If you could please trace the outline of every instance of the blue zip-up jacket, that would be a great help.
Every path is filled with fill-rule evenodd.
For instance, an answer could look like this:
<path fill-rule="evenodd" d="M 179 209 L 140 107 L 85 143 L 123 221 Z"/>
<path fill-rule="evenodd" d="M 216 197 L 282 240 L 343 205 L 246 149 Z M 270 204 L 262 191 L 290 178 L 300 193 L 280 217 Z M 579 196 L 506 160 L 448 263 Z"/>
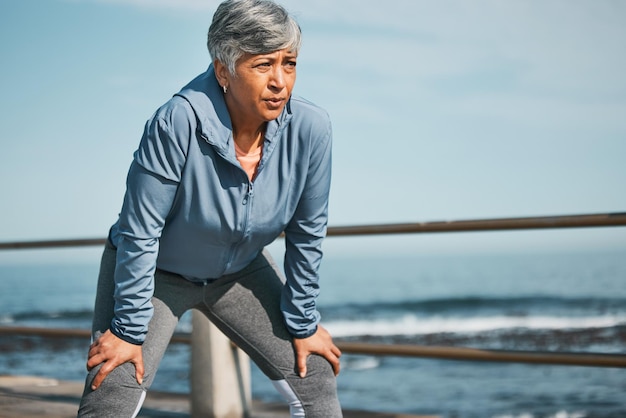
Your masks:
<path fill-rule="evenodd" d="M 283 291 L 281 306 L 288 329 L 296 337 L 303 338 L 315 333 L 320 317 L 316 307 L 318 291 L 318 270 L 322 255 L 321 244 L 326 232 L 331 169 L 331 122 L 326 112 L 308 101 L 292 96 L 279 118 L 267 124 L 261 160 L 254 181 L 250 181 L 235 155 L 230 117 L 211 65 L 208 70 L 193 80 L 159 109 L 148 121 L 128 174 L 127 187 L 121 212 L 109 235 L 112 244 L 117 247 L 117 263 L 115 273 L 115 313 L 110 330 L 125 341 L 140 345 L 144 340 L 153 310 L 151 302 L 154 288 L 154 273 L 156 268 L 179 274 L 191 281 L 205 281 L 241 270 L 284 231 L 285 235 L 285 258 L 284 267 L 287 283 Z"/>

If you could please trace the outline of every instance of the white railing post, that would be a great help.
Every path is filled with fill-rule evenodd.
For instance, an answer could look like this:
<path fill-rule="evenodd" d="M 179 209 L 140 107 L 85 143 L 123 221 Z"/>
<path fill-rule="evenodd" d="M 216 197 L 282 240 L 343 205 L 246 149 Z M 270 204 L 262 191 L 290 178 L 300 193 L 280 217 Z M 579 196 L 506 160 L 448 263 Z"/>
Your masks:
<path fill-rule="evenodd" d="M 194 310 L 192 314 L 191 362 L 190 367 L 191 395 L 191 418 L 244 418 L 249 416 L 249 408 L 251 401 L 250 376 L 250 365 L 248 356 L 239 349 L 233 346 L 228 338 L 218 329 L 199 311 Z"/>

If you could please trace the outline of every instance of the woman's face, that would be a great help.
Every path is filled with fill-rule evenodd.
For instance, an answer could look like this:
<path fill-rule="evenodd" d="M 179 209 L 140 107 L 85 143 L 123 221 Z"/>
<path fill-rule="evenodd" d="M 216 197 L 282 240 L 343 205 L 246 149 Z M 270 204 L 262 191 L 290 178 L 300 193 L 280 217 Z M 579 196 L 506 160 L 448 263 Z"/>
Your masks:
<path fill-rule="evenodd" d="M 251 124 L 262 123 L 276 119 L 281 113 L 291 95 L 296 78 L 296 64 L 297 54 L 287 50 L 280 50 L 268 54 L 254 55 L 246 54 L 239 59 L 236 65 L 236 76 L 231 75 L 226 68 L 217 61 L 215 69 L 220 85 L 229 87 L 225 97 L 233 124 Z"/>

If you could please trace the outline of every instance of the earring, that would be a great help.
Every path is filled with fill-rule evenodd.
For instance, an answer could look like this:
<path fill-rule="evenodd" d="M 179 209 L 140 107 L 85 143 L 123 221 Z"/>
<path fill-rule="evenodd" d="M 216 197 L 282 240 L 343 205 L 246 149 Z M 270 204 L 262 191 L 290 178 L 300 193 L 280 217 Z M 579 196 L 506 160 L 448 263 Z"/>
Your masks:
<path fill-rule="evenodd" d="M 228 89 L 229 88 L 225 85 L 224 84 L 223 89 L 224 94 L 226 94 Z"/>

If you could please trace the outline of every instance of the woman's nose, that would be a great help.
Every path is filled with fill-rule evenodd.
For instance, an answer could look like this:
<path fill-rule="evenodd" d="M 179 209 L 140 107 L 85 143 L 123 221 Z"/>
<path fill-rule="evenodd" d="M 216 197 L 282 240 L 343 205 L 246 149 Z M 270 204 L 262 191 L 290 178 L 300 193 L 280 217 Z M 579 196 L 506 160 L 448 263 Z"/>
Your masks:
<path fill-rule="evenodd" d="M 270 86 L 271 88 L 280 89 L 284 88 L 286 83 L 285 81 L 285 77 L 284 70 L 281 66 L 275 66 L 274 70 L 272 71 L 272 75 L 270 79 Z"/>

